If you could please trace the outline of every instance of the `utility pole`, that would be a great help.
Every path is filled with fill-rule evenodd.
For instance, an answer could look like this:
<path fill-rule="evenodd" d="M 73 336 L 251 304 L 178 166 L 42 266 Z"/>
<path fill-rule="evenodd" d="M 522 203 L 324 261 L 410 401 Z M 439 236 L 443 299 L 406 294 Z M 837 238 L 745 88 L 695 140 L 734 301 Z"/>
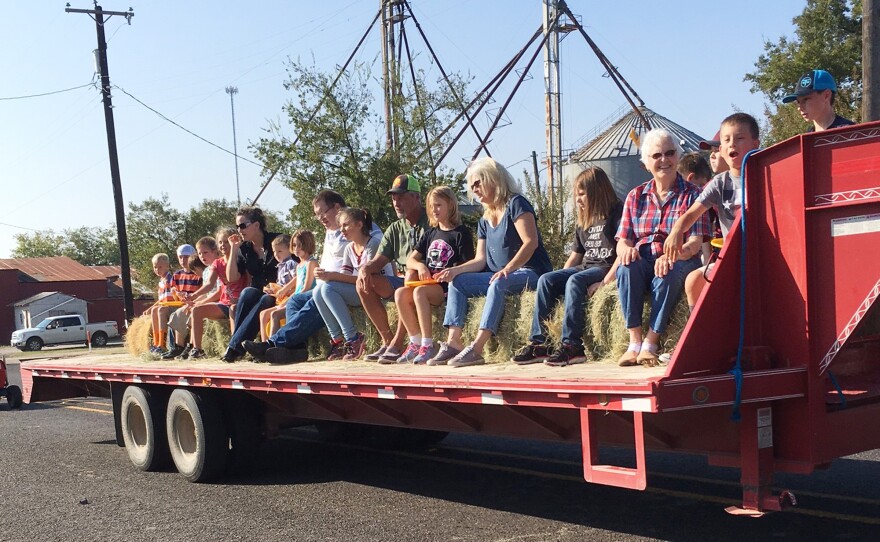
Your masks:
<path fill-rule="evenodd" d="M 134 317 L 134 311 L 127 234 L 118 159 L 112 103 L 111 88 L 109 74 L 104 24 L 111 16 L 121 16 L 125 18 L 129 25 L 134 14 L 131 8 L 126 12 L 103 11 L 102 7 L 95 0 L 94 9 L 88 10 L 70 8 L 68 3 L 65 11 L 69 13 L 84 13 L 92 16 L 96 25 L 98 50 L 96 50 L 100 73 L 108 146 L 116 218 L 117 234 L 120 252 L 120 259 L 123 288 L 125 317 L 127 322 L 131 322 Z"/>
<path fill-rule="evenodd" d="M 862 82 L 863 86 L 862 103 L 862 121 L 864 122 L 880 120 L 880 60 L 876 56 L 880 51 L 880 0 L 863 0 L 862 5 L 863 14 L 862 33 Z"/>
<path fill-rule="evenodd" d="M 238 93 L 237 87 L 231 86 L 225 87 L 225 91 L 230 97 L 232 117 L 233 144 L 234 148 L 235 175 L 236 177 L 236 189 L 238 205 L 241 206 L 239 175 L 236 132 L 235 124 L 234 101 L 234 95 Z"/>
<path fill-rule="evenodd" d="M 548 188 L 549 202 L 553 203 L 556 192 L 555 187 L 558 182 L 561 187 L 562 179 L 561 146 L 561 113 L 559 79 L 559 34 L 553 22 L 557 20 L 558 5 L 556 0 L 543 0 L 543 29 L 545 36 L 549 34 L 545 41 L 544 50 L 544 69 L 545 91 L 546 121 L 546 140 Z"/>

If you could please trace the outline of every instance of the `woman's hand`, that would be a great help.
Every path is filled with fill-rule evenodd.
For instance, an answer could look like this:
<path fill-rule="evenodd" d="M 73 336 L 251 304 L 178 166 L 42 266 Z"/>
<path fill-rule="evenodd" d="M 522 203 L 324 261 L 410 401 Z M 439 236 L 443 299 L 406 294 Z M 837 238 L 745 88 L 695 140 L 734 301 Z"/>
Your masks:
<path fill-rule="evenodd" d="M 498 279 L 507 278 L 509 274 L 514 272 L 505 267 L 493 274 L 489 282 L 491 283 Z"/>
<path fill-rule="evenodd" d="M 360 267 L 358 270 L 356 282 L 356 290 L 360 292 L 367 293 L 371 292 L 373 289 L 373 278 L 372 274 L 364 267 Z"/>
<path fill-rule="evenodd" d="M 450 283 L 454 278 L 461 273 L 455 267 L 447 268 L 439 271 L 433 275 L 434 280 L 439 282 L 443 282 Z"/>

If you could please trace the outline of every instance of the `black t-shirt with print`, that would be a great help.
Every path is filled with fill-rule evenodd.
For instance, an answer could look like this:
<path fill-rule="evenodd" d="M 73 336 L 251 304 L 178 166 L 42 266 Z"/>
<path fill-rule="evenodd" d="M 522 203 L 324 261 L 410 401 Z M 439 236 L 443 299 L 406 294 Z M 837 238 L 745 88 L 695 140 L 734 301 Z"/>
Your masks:
<path fill-rule="evenodd" d="M 622 215 L 623 207 L 622 202 L 618 202 L 610 211 L 608 217 L 586 228 L 576 227 L 575 236 L 574 252 L 584 255 L 582 261 L 578 268 L 585 269 L 596 266 L 610 268 L 616 258 L 616 245 L 615 236 Z"/>
<path fill-rule="evenodd" d="M 415 248 L 423 257 L 424 262 L 433 275 L 439 271 L 468 261 L 474 258 L 475 252 L 472 232 L 465 226 L 461 224 L 452 230 L 445 231 L 436 226 L 427 230 L 421 238 Z"/>

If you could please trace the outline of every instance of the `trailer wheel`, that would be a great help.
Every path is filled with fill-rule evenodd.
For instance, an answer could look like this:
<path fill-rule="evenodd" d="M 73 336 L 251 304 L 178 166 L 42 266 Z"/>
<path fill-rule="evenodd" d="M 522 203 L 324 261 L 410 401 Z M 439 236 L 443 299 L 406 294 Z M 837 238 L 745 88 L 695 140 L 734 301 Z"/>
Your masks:
<path fill-rule="evenodd" d="M 219 403 L 208 393 L 202 392 L 196 393 L 183 389 L 175 389 L 170 396 L 167 409 L 166 422 L 169 449 L 176 468 L 187 480 L 194 482 L 207 482 L 225 470 L 229 454 L 229 437 L 225 428 Z"/>
<path fill-rule="evenodd" d="M 91 342 L 92 346 L 103 347 L 107 345 L 108 339 L 107 334 L 101 331 L 97 331 L 94 335 L 91 336 Z"/>
<path fill-rule="evenodd" d="M 128 386 L 123 394 L 120 410 L 122 432 L 126 450 L 132 463 L 140 470 L 145 471 L 162 470 L 169 462 L 169 454 L 164 425 L 164 412 L 160 403 L 151 396 L 150 392 L 137 386 Z"/>
<path fill-rule="evenodd" d="M 38 337 L 30 337 L 26 342 L 25 348 L 29 351 L 37 351 L 41 350 L 44 344 L 42 339 Z"/>
<path fill-rule="evenodd" d="M 6 398 L 10 409 L 19 409 L 22 405 L 23 402 L 22 397 L 22 392 L 20 388 L 16 385 L 9 385 L 6 389 Z"/>

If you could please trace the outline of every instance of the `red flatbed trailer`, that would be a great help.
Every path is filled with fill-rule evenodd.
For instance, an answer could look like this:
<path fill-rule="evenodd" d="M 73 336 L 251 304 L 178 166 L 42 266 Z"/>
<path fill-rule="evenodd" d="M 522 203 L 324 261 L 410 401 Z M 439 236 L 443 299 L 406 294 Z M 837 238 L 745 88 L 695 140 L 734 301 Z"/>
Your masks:
<path fill-rule="evenodd" d="M 564 368 L 495 364 L 464 369 L 441 367 L 384 366 L 362 362 L 319 361 L 285 366 L 218 362 L 144 362 L 126 355 L 96 356 L 23 363 L 21 369 L 26 402 L 94 395 L 113 398 L 118 444 L 125 445 L 133 462 L 145 471 L 158 466 L 167 445 L 180 473 L 197 482 L 219 474 L 230 456 L 241 455 L 259 435 L 290 424 L 323 421 L 442 431 L 472 432 L 582 443 L 585 480 L 634 489 L 646 488 L 646 449 L 705 454 L 712 464 L 740 468 L 744 506 L 729 511 L 757 516 L 795 502 L 791 493 L 772 494 L 774 472 L 809 473 L 839 457 L 880 447 L 880 337 L 876 302 L 880 290 L 880 122 L 796 137 L 748 157 L 745 229 L 736 224 L 722 250 L 710 284 L 699 301 L 668 367 L 623 369 L 611 363 L 594 363 Z M 632 448 L 636 465 L 609 465 L 598 462 L 602 445 Z"/>

